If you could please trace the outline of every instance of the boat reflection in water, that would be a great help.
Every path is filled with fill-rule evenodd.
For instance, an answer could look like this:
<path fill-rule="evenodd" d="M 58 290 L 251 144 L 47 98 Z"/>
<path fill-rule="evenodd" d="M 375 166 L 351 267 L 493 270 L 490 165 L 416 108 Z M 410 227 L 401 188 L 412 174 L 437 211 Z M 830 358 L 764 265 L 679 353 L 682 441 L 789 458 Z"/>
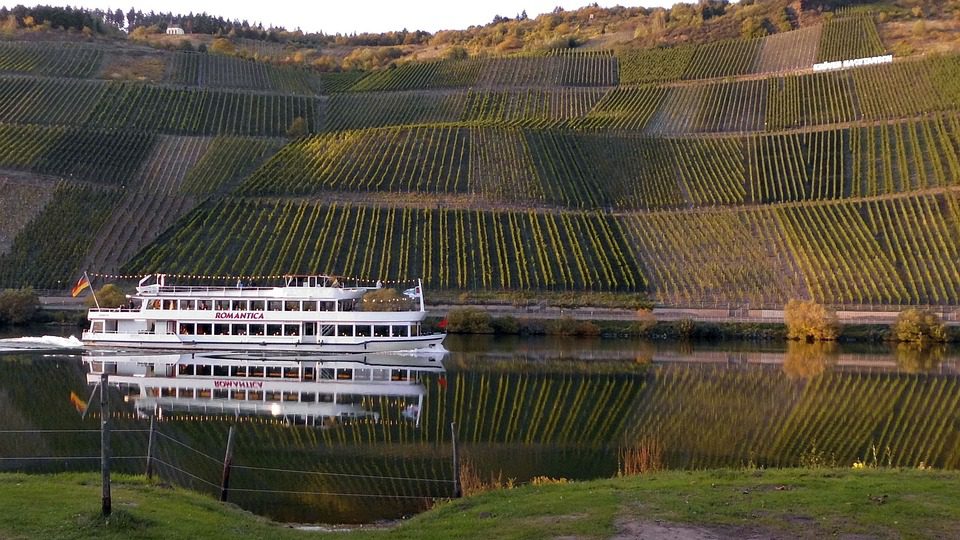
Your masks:
<path fill-rule="evenodd" d="M 108 374 L 108 384 L 119 388 L 125 402 L 132 402 L 138 416 L 163 418 L 165 414 L 182 413 L 223 416 L 265 416 L 284 420 L 286 424 L 325 427 L 347 420 L 379 421 L 385 404 L 418 427 L 426 390 L 421 378 L 425 375 L 443 373 L 443 353 L 340 355 L 264 355 L 230 352 L 129 355 L 111 353 L 84 355 L 83 362 L 88 366 L 87 383 L 98 383 L 102 373 Z"/>

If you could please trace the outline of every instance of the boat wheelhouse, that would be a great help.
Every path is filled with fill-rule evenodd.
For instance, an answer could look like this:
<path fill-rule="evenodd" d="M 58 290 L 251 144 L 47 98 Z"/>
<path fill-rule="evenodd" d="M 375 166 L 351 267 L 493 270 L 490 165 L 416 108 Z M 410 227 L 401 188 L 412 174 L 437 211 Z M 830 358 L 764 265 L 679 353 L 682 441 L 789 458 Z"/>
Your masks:
<path fill-rule="evenodd" d="M 362 419 L 367 422 L 406 421 L 418 427 L 426 393 L 424 378 L 444 376 L 443 354 L 434 353 L 400 356 L 383 353 L 331 356 L 270 356 L 256 357 L 239 353 L 185 353 L 144 355 L 83 355 L 83 361 L 88 367 L 87 384 L 98 384 L 101 374 L 107 374 L 109 385 L 119 388 L 125 402 L 132 402 L 138 416 L 171 419 L 180 415 L 218 417 L 269 417 L 291 425 L 326 427 Z"/>
<path fill-rule="evenodd" d="M 348 287 L 327 276 L 286 276 L 283 286 L 256 286 L 239 282 L 234 286 L 168 286 L 164 273 L 143 277 L 126 308 L 91 308 L 88 313 L 89 327 L 81 334 L 84 345 L 184 350 L 283 350 L 331 353 L 348 353 L 439 348 L 446 335 L 424 332 L 421 326 L 426 314 L 421 285 L 405 291 L 403 297 L 364 302 L 364 296 L 381 287 Z"/>

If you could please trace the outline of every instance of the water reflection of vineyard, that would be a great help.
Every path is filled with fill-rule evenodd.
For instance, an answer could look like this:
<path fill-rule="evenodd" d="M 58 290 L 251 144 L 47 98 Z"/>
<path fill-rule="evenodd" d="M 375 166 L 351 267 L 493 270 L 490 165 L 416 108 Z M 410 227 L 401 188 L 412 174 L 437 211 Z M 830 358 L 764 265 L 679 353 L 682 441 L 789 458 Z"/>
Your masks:
<path fill-rule="evenodd" d="M 170 466 L 156 466 L 162 480 L 217 495 L 228 426 L 237 426 L 231 502 L 281 520 L 363 522 L 422 511 L 430 498 L 448 496 L 451 491 L 450 423 L 455 421 L 460 452 L 476 483 L 522 483 L 538 476 L 577 478 L 611 477 L 628 465 L 640 470 L 742 466 L 782 467 L 817 462 L 844 466 L 875 455 L 879 462 L 907 466 L 960 467 L 957 409 L 960 395 L 954 350 L 861 350 L 832 346 L 792 346 L 784 352 L 765 347 L 679 349 L 662 345 L 632 346 L 602 341 L 508 342 L 482 347 L 477 340 L 453 341 L 445 372 L 423 377 L 424 396 L 419 425 L 406 419 L 394 399 L 364 398 L 371 417 L 331 419 L 315 426 L 294 426 L 276 417 L 239 417 L 169 410 L 158 424 L 157 458 Z M 100 414 L 94 405 L 82 421 L 76 407 L 91 396 L 78 361 L 70 358 L 48 359 L 27 354 L 4 357 L 0 365 L 0 429 L 97 429 Z M 0 455 L 98 455 L 99 441 L 96 433 L 0 435 Z M 124 429 L 146 429 L 146 422 L 115 387 L 110 390 L 116 456 L 144 456 L 147 433 L 124 433 Z M 26 462 L 0 462 L 4 467 L 35 471 L 96 469 L 96 463 Z M 144 460 L 117 460 L 116 470 L 141 474 Z"/>

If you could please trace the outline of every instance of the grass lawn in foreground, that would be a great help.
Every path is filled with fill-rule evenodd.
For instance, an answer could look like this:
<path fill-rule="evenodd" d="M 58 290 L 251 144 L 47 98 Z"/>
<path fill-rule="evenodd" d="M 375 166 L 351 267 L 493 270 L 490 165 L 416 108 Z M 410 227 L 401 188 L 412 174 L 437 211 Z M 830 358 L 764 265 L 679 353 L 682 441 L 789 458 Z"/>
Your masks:
<path fill-rule="evenodd" d="M 441 502 L 432 510 L 384 530 L 357 529 L 348 533 L 301 530 L 278 524 L 189 491 L 149 484 L 141 477 L 116 476 L 112 491 L 114 514 L 107 522 L 99 518 L 100 494 L 98 474 L 29 475 L 10 473 L 0 474 L 0 538 L 291 538 L 304 538 L 348 534 L 351 538 L 382 537 L 409 538 L 552 538 L 559 537 L 606 538 L 620 534 L 627 537 L 665 535 L 676 538 L 749 537 L 814 538 L 849 535 L 884 538 L 960 538 L 960 473 L 947 471 L 880 469 L 790 469 L 782 470 L 726 470 L 654 473 L 630 478 L 534 486 L 494 491 L 454 501 Z"/>

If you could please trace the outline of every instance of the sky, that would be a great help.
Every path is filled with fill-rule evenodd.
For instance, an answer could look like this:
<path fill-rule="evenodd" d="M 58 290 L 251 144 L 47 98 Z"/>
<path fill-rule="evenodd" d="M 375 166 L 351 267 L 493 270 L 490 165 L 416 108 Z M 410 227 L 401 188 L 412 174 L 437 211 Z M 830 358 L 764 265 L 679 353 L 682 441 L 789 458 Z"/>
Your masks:
<path fill-rule="evenodd" d="M 306 32 L 342 33 L 381 32 L 393 30 L 425 30 L 432 33 L 444 29 L 462 29 L 491 22 L 495 15 L 513 17 L 524 10 L 532 18 L 539 14 L 551 11 L 558 5 L 570 11 L 593 2 L 588 0 L 368 0 L 341 1 L 319 0 L 308 1 L 274 0 L 268 2 L 240 0 L 230 2 L 206 0 L 119 0 L 79 1 L 65 2 L 37 0 L 41 4 L 58 5 L 128 11 L 131 5 L 144 12 L 200 13 L 205 12 L 229 19 L 247 20 L 251 23 L 260 22 L 265 26 L 282 26 L 290 30 L 300 28 Z M 618 5 L 670 6 L 676 0 L 641 0 L 597 1 L 603 7 Z M 19 3 L 32 6 L 32 2 L 13 2 L 8 7 Z"/>

